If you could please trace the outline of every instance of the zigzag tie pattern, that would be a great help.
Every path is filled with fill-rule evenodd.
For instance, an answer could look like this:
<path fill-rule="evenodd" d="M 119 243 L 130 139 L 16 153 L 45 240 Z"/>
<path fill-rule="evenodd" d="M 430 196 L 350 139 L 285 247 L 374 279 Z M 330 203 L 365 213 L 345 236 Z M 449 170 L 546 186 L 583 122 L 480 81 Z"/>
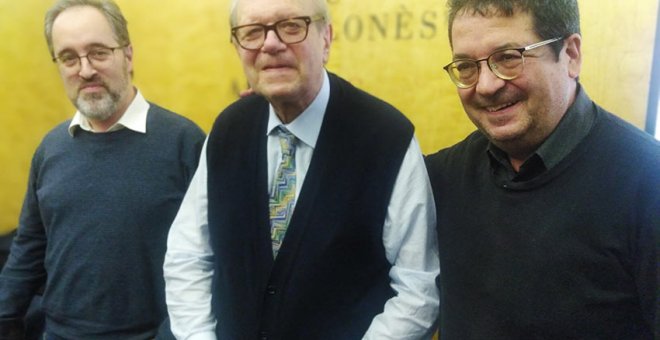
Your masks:
<path fill-rule="evenodd" d="M 273 256 L 276 257 L 280 248 L 290 220 L 295 202 L 296 182 L 295 157 L 296 137 L 283 127 L 279 127 L 279 139 L 282 152 L 282 158 L 273 182 L 273 187 L 269 201 L 271 230 L 271 236 L 273 252 Z"/>

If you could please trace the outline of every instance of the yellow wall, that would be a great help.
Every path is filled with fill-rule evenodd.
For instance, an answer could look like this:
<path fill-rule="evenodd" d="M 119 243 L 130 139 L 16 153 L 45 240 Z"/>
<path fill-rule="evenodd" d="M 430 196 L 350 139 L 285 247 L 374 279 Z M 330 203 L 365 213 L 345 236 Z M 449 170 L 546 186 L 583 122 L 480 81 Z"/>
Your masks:
<path fill-rule="evenodd" d="M 447 41 L 444 2 L 433 0 L 329 0 L 336 36 L 328 68 L 376 95 L 388 100 L 408 115 L 417 127 L 417 133 L 424 152 L 428 153 L 457 142 L 474 129 L 462 112 L 453 86 L 441 68 L 452 58 Z M 186 1 L 164 0 L 117 0 L 127 17 L 135 51 L 135 82 L 148 99 L 190 117 L 207 131 L 220 110 L 236 98 L 236 92 L 246 86 L 240 64 L 230 43 L 227 22 L 228 0 L 202 0 Z M 0 234 L 15 228 L 25 189 L 31 156 L 44 134 L 56 124 L 70 117 L 74 110 L 66 98 L 55 66 L 50 61 L 42 32 L 42 17 L 52 1 L 36 0 L 0 0 L 0 151 Z M 591 97 L 607 108 L 640 127 L 644 127 L 658 0 L 581 0 L 584 62 L 581 79 Z"/>

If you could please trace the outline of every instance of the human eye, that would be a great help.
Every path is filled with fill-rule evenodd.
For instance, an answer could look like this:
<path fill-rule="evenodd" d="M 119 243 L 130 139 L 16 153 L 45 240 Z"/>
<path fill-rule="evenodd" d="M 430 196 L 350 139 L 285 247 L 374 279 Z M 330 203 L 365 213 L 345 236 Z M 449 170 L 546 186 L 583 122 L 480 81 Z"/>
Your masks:
<path fill-rule="evenodd" d="M 477 69 L 477 65 L 474 61 L 468 60 L 464 60 L 460 61 L 457 61 L 453 63 L 452 68 L 457 72 L 461 74 L 469 74 L 473 72 Z"/>
<path fill-rule="evenodd" d="M 88 53 L 88 57 L 93 59 L 97 61 L 104 61 L 108 59 L 112 52 L 112 50 L 108 48 L 97 48 L 90 50 Z"/>
<path fill-rule="evenodd" d="M 502 67 L 511 68 L 516 67 L 520 64 L 522 59 L 522 55 L 519 51 L 514 49 L 499 51 L 491 55 L 490 59 L 490 63 L 499 66 L 497 67 Z"/>
<path fill-rule="evenodd" d="M 78 57 L 76 54 L 67 52 L 65 53 L 61 53 L 57 58 L 60 62 L 62 64 L 66 66 L 74 66 L 78 61 Z"/>
<path fill-rule="evenodd" d="M 240 40 L 244 41 L 257 40 L 261 38 L 263 34 L 264 28 L 260 25 L 248 25 L 250 26 L 245 26 L 239 29 L 237 33 Z"/>
<path fill-rule="evenodd" d="M 449 69 L 452 77 L 460 82 L 465 83 L 471 82 L 474 77 L 478 74 L 479 70 L 478 64 L 472 60 L 458 60 L 451 65 Z"/>
<path fill-rule="evenodd" d="M 277 24 L 277 28 L 279 32 L 289 34 L 296 34 L 304 30 L 305 25 L 306 25 L 304 20 L 302 19 L 290 19 L 281 22 Z"/>

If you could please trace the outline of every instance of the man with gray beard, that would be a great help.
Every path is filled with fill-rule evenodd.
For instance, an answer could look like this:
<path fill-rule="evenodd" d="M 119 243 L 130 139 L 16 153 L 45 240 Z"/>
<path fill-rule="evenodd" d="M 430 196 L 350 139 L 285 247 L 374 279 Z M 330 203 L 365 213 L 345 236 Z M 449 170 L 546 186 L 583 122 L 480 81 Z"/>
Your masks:
<path fill-rule="evenodd" d="M 202 130 L 189 120 L 147 101 L 132 84 L 133 52 L 126 21 L 117 5 L 110 0 L 59 0 L 45 15 L 45 34 L 50 52 L 62 78 L 67 95 L 78 110 L 73 118 L 59 125 L 47 134 L 33 156 L 28 186 L 16 236 L 7 262 L 0 276 L 0 339 L 23 339 L 23 318 L 33 296 L 43 287 L 43 306 L 46 322 L 46 339 L 146 339 L 158 336 L 158 328 L 166 317 L 162 267 L 168 231 L 197 165 L 205 136 Z"/>

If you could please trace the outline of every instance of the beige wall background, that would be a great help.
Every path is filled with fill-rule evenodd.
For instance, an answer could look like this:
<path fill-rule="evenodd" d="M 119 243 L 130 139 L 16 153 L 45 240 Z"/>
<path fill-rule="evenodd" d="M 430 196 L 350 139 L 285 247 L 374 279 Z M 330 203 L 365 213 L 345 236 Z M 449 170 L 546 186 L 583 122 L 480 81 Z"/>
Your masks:
<path fill-rule="evenodd" d="M 444 1 L 430 0 L 329 0 L 336 38 L 333 44 L 328 69 L 339 74 L 366 90 L 390 102 L 403 111 L 416 125 L 416 132 L 425 154 L 456 143 L 474 129 L 463 113 L 454 88 L 441 67 L 452 59 L 448 44 Z M 135 83 L 147 98 L 191 118 L 207 131 L 220 110 L 237 98 L 237 92 L 245 87 L 241 66 L 229 41 L 228 0 L 177 1 L 173 0 L 117 0 L 128 20 L 135 53 Z M 26 186 L 32 153 L 46 132 L 58 123 L 71 117 L 75 110 L 66 97 L 55 66 L 50 60 L 42 32 L 43 16 L 52 2 L 41 0 L 0 0 L 0 234 L 15 229 Z M 581 79 L 590 96 L 604 107 L 641 128 L 645 122 L 653 47 L 658 42 L 655 33 L 659 0 L 580 0 L 582 19 L 584 64 Z"/>

